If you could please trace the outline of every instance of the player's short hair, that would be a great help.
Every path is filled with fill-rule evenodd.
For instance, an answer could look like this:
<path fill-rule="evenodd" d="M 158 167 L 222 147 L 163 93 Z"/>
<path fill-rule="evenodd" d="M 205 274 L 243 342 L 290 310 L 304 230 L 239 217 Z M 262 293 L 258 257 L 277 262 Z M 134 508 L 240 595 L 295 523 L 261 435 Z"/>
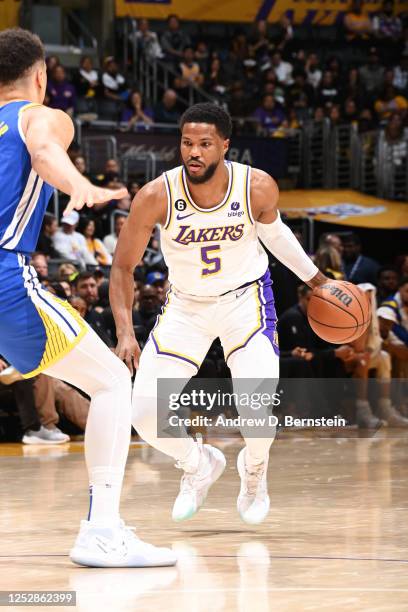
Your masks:
<path fill-rule="evenodd" d="M 31 32 L 20 28 L 11 28 L 0 32 L 0 85 L 6 85 L 12 83 L 25 76 L 30 69 L 36 62 L 45 60 L 44 48 L 39 37 Z"/>
<path fill-rule="evenodd" d="M 396 267 L 392 265 L 384 265 L 378 269 L 377 275 L 377 279 L 379 279 L 384 272 L 389 272 L 389 271 L 393 272 L 398 275 L 398 271 Z"/>
<path fill-rule="evenodd" d="M 187 109 L 182 116 L 180 122 L 181 131 L 186 123 L 207 123 L 215 126 L 217 131 L 222 137 L 226 139 L 230 138 L 232 131 L 232 122 L 229 114 L 220 107 L 212 103 L 198 103 Z"/>

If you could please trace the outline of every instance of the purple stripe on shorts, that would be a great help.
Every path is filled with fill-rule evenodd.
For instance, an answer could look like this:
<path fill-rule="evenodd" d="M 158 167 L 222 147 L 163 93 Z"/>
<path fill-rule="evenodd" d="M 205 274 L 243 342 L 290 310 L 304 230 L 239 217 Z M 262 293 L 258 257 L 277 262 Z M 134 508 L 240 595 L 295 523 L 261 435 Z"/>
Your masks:
<path fill-rule="evenodd" d="M 275 353 L 279 356 L 279 348 L 277 342 L 277 317 L 275 308 L 271 277 L 268 269 L 262 278 L 258 282 L 258 296 L 261 292 L 260 301 L 263 306 L 261 308 L 261 315 L 264 328 L 262 332 L 270 341 L 274 349 Z"/>
<path fill-rule="evenodd" d="M 167 351 L 160 350 L 160 349 L 156 340 L 154 336 L 153 331 L 150 335 L 150 336 L 153 342 L 157 353 L 161 355 L 168 356 L 182 360 L 194 366 L 197 370 L 199 369 L 199 365 L 197 363 L 190 359 L 186 357 Z"/>

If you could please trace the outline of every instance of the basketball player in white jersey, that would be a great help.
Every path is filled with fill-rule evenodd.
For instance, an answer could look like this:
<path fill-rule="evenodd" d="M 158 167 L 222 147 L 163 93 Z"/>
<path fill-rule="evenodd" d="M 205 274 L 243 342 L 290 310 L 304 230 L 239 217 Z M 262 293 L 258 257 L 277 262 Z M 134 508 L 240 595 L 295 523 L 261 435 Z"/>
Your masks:
<path fill-rule="evenodd" d="M 225 160 L 231 132 L 230 116 L 215 104 L 195 104 L 181 118 L 181 156 L 183 165 L 165 173 L 141 189 L 134 199 L 129 217 L 120 235 L 111 272 L 110 297 L 118 335 L 117 355 L 137 371 L 133 396 L 133 425 L 144 439 L 176 460 L 176 467 L 184 470 L 179 493 L 173 508 L 173 520 L 183 520 L 192 516 L 202 504 L 211 485 L 221 474 L 225 466 L 224 454 L 210 445 L 204 446 L 190 437 L 164 438 L 157 435 L 156 391 L 158 378 L 188 379 L 196 373 L 214 339 L 220 338 L 233 379 L 250 378 L 275 380 L 279 378 L 275 312 L 266 252 L 258 239 L 281 261 L 313 288 L 326 280 L 303 250 L 291 231 L 281 220 L 277 209 L 278 189 L 274 180 L 265 172 Z M 139 359 L 140 351 L 134 336 L 131 311 L 134 298 L 133 269 L 141 259 L 156 223 L 161 225 L 161 245 L 168 268 L 171 287 L 163 310 Z M 275 432 L 271 429 L 268 437 L 245 437 L 245 446 L 239 454 L 237 464 L 242 484 L 236 507 L 246 523 L 259 524 L 270 510 L 266 482 L 269 451 Z"/>
<path fill-rule="evenodd" d="M 121 520 L 119 512 L 120 496 L 131 432 L 131 378 L 128 370 L 68 303 L 55 297 L 41 286 L 35 270 L 30 264 L 30 254 L 35 250 L 45 211 L 54 187 L 69 195 L 68 211 L 123 197 L 127 190 L 112 191 L 95 187 L 77 171 L 66 152 L 74 136 L 72 120 L 66 113 L 43 106 L 47 82 L 44 48 L 39 38 L 30 32 L 17 28 L 0 32 L 0 226 L 0 353 L 27 378 L 43 373 L 66 381 L 88 393 L 91 400 L 85 436 L 85 453 L 90 485 L 90 503 L 88 519 L 82 521 L 79 534 L 71 553 L 71 560 L 78 564 L 102 567 L 129 567 L 174 565 L 177 559 L 171 550 L 144 543 Z M 61 482 L 61 495 L 69 484 Z"/>

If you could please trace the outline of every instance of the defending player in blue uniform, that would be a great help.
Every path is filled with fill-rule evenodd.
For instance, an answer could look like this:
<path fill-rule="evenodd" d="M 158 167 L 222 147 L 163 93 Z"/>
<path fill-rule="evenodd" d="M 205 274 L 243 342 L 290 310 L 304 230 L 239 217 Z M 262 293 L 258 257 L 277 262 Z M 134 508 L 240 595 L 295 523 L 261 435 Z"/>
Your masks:
<path fill-rule="evenodd" d="M 65 212 L 122 197 L 127 193 L 125 189 L 114 191 L 95 187 L 76 170 L 66 152 L 74 136 L 73 122 L 64 112 L 42 106 L 47 82 L 43 47 L 38 37 L 25 30 L 11 29 L 0 32 L 0 349 L 0 353 L 27 378 L 40 372 L 66 381 L 85 391 L 91 398 L 85 441 L 85 452 L 89 476 L 91 498 L 88 520 L 82 521 L 79 535 L 71 552 L 71 559 L 77 564 L 104 567 L 126 567 L 172 565 L 176 562 L 175 554 L 168 549 L 154 547 L 139 540 L 120 518 L 119 511 L 120 494 L 130 438 L 131 414 L 131 380 L 129 371 L 68 304 L 47 292 L 41 285 L 33 267 L 29 265 L 30 255 L 35 249 L 45 210 L 54 187 L 71 196 Z"/>

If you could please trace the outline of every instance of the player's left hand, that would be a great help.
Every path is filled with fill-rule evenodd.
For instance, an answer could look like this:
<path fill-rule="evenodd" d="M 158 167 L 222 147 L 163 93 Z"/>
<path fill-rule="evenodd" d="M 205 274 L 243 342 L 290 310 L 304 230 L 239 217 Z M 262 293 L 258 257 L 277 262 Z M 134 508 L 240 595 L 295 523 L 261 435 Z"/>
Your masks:
<path fill-rule="evenodd" d="M 94 186 L 89 181 L 85 180 L 74 187 L 71 192 L 69 201 L 63 213 L 63 217 L 75 210 L 80 210 L 85 206 L 91 207 L 95 204 L 107 202 L 111 200 L 119 200 L 129 194 L 125 187 L 113 190 Z"/>

